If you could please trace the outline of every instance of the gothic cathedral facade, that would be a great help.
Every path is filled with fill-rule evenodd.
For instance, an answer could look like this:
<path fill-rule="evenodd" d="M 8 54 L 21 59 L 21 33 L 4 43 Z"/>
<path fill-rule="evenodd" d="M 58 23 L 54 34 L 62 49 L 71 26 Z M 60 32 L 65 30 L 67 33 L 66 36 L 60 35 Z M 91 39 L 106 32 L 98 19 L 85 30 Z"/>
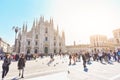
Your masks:
<path fill-rule="evenodd" d="M 65 35 L 64 31 L 61 32 L 61 36 L 59 32 L 58 26 L 57 25 L 57 30 L 54 29 L 54 26 L 53 19 L 50 19 L 50 21 L 44 21 L 44 17 L 40 17 L 40 19 L 39 20 L 35 20 L 33 21 L 33 25 L 30 31 L 27 31 L 27 25 L 24 25 L 23 23 L 23 27 L 21 31 L 22 32 L 19 32 L 16 45 L 16 52 L 19 53 L 32 54 L 36 53 L 40 54 L 38 53 L 42 54 L 40 53 L 45 54 L 53 53 L 55 54 L 60 53 L 64 53 L 65 51 Z"/>

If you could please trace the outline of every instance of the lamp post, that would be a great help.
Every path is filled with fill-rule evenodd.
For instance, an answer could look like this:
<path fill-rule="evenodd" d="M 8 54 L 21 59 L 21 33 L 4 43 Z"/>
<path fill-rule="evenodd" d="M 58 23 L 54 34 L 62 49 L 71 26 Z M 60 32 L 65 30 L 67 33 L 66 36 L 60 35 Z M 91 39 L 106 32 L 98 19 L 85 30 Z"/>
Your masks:
<path fill-rule="evenodd" d="M 14 48 L 14 52 L 16 52 L 16 46 L 17 38 L 17 34 L 20 29 L 21 28 L 17 27 L 13 26 L 12 30 L 13 29 L 15 33 L 15 41 Z"/>

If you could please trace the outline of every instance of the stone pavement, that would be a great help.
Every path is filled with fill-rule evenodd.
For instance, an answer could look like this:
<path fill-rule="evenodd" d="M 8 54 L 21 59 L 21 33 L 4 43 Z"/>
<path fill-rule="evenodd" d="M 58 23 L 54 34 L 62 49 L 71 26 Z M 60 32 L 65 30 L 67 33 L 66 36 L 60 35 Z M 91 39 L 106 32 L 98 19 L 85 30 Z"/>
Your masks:
<path fill-rule="evenodd" d="M 120 63 L 114 62 L 114 64 L 102 64 L 99 62 L 92 62 L 92 64 L 91 65 L 87 65 L 88 69 L 88 72 L 85 72 L 83 69 L 83 67 L 82 62 L 77 62 L 76 65 L 74 65 L 68 66 L 68 57 L 66 58 L 60 59 L 60 57 L 55 57 L 55 61 L 49 66 L 47 64 L 49 60 L 49 59 L 48 57 L 41 59 L 40 58 L 36 60 L 27 61 L 26 63 L 24 79 L 21 80 L 120 80 Z M 10 68 L 9 72 L 6 77 L 5 80 L 19 80 L 20 78 L 18 76 L 17 62 L 12 62 L 10 66 Z M 1 66 L 2 65 L 2 61 L 0 61 L 0 68 Z M 1 73 L 2 72 L 2 68 L 1 67 L 0 69 Z M 68 72 L 69 70 L 70 74 L 68 74 Z"/>
<path fill-rule="evenodd" d="M 24 80 L 27 80 L 25 79 L 41 76 L 48 75 L 49 74 L 61 72 L 66 70 L 67 68 L 67 62 L 65 63 L 66 60 L 65 59 L 59 59 L 61 58 L 57 56 L 56 55 L 55 60 L 52 64 L 51 63 L 49 67 L 47 64 L 49 62 L 50 58 L 49 57 L 41 58 L 43 59 L 40 58 L 36 60 L 27 61 L 26 64 L 25 69 L 25 71 L 24 78 L 25 76 Z M 5 79 L 6 80 L 17 80 L 18 78 L 19 70 L 18 72 L 17 66 L 17 62 L 12 62 L 10 66 L 9 71 Z M 0 61 L 0 67 L 2 67 L 2 65 L 3 61 Z M 0 71 L 2 72 L 2 68 L 0 68 Z M 0 73 L 1 75 L 2 73 Z M 63 61 L 64 60 L 64 63 Z"/>
<path fill-rule="evenodd" d="M 68 69 L 70 71 L 70 75 L 69 73 L 68 76 L 69 80 L 120 80 L 120 63 L 114 62 L 114 64 L 108 64 L 104 65 L 106 64 L 102 64 L 99 62 L 92 62 L 92 64 L 91 65 L 87 65 L 88 71 L 89 72 L 85 72 L 83 69 L 82 63 L 77 63 L 77 65 L 73 66 L 69 66 Z"/>
<path fill-rule="evenodd" d="M 68 72 L 59 72 L 61 73 L 57 73 L 43 76 L 39 77 L 38 77 L 27 79 L 25 80 L 68 80 L 67 73 Z"/>

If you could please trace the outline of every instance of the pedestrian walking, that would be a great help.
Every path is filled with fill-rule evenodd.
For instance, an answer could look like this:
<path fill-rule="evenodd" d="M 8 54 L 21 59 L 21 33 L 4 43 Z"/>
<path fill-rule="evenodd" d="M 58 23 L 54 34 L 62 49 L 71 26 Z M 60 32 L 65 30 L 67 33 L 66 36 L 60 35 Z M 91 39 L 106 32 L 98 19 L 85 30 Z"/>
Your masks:
<path fill-rule="evenodd" d="M 120 47 L 117 52 L 118 58 L 118 62 L 120 62 Z"/>
<path fill-rule="evenodd" d="M 75 52 L 72 56 L 73 60 L 73 65 L 76 65 L 77 54 Z"/>
<path fill-rule="evenodd" d="M 98 59 L 99 59 L 102 64 L 103 62 L 102 60 L 103 56 L 103 52 L 102 51 L 98 51 Z"/>
<path fill-rule="evenodd" d="M 5 58 L 3 63 L 2 66 L 2 80 L 4 79 L 4 78 L 7 74 L 9 70 L 9 66 L 11 63 L 10 54 L 5 54 Z"/>
<path fill-rule="evenodd" d="M 88 70 L 88 69 L 86 65 L 86 61 L 87 57 L 86 56 L 86 52 L 84 50 L 82 53 L 82 57 L 84 70 L 86 73 Z"/>
<path fill-rule="evenodd" d="M 50 59 L 48 63 L 47 64 L 49 67 L 50 65 L 54 60 L 54 56 L 51 52 L 50 57 Z M 55 66 L 55 65 L 54 64 L 54 66 Z"/>
<path fill-rule="evenodd" d="M 73 55 L 69 54 L 69 65 L 71 65 L 71 62 L 72 56 Z"/>
<path fill-rule="evenodd" d="M 21 78 L 24 78 L 24 74 L 25 62 L 26 62 L 24 54 L 20 54 L 20 57 L 18 61 L 18 64 L 19 76 L 21 76 Z M 22 74 L 21 75 L 21 73 L 22 73 Z"/>

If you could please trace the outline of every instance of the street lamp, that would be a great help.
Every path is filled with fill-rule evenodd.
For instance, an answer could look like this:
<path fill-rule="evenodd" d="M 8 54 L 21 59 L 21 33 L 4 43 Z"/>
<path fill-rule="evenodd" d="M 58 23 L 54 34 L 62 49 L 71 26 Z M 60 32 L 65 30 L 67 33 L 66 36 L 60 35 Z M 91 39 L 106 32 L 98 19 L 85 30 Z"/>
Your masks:
<path fill-rule="evenodd" d="M 12 28 L 15 32 L 15 43 L 14 48 L 14 52 L 16 52 L 16 44 L 17 40 L 16 42 L 17 36 L 17 34 L 20 29 L 19 27 L 12 26 L 14 27 Z"/>

